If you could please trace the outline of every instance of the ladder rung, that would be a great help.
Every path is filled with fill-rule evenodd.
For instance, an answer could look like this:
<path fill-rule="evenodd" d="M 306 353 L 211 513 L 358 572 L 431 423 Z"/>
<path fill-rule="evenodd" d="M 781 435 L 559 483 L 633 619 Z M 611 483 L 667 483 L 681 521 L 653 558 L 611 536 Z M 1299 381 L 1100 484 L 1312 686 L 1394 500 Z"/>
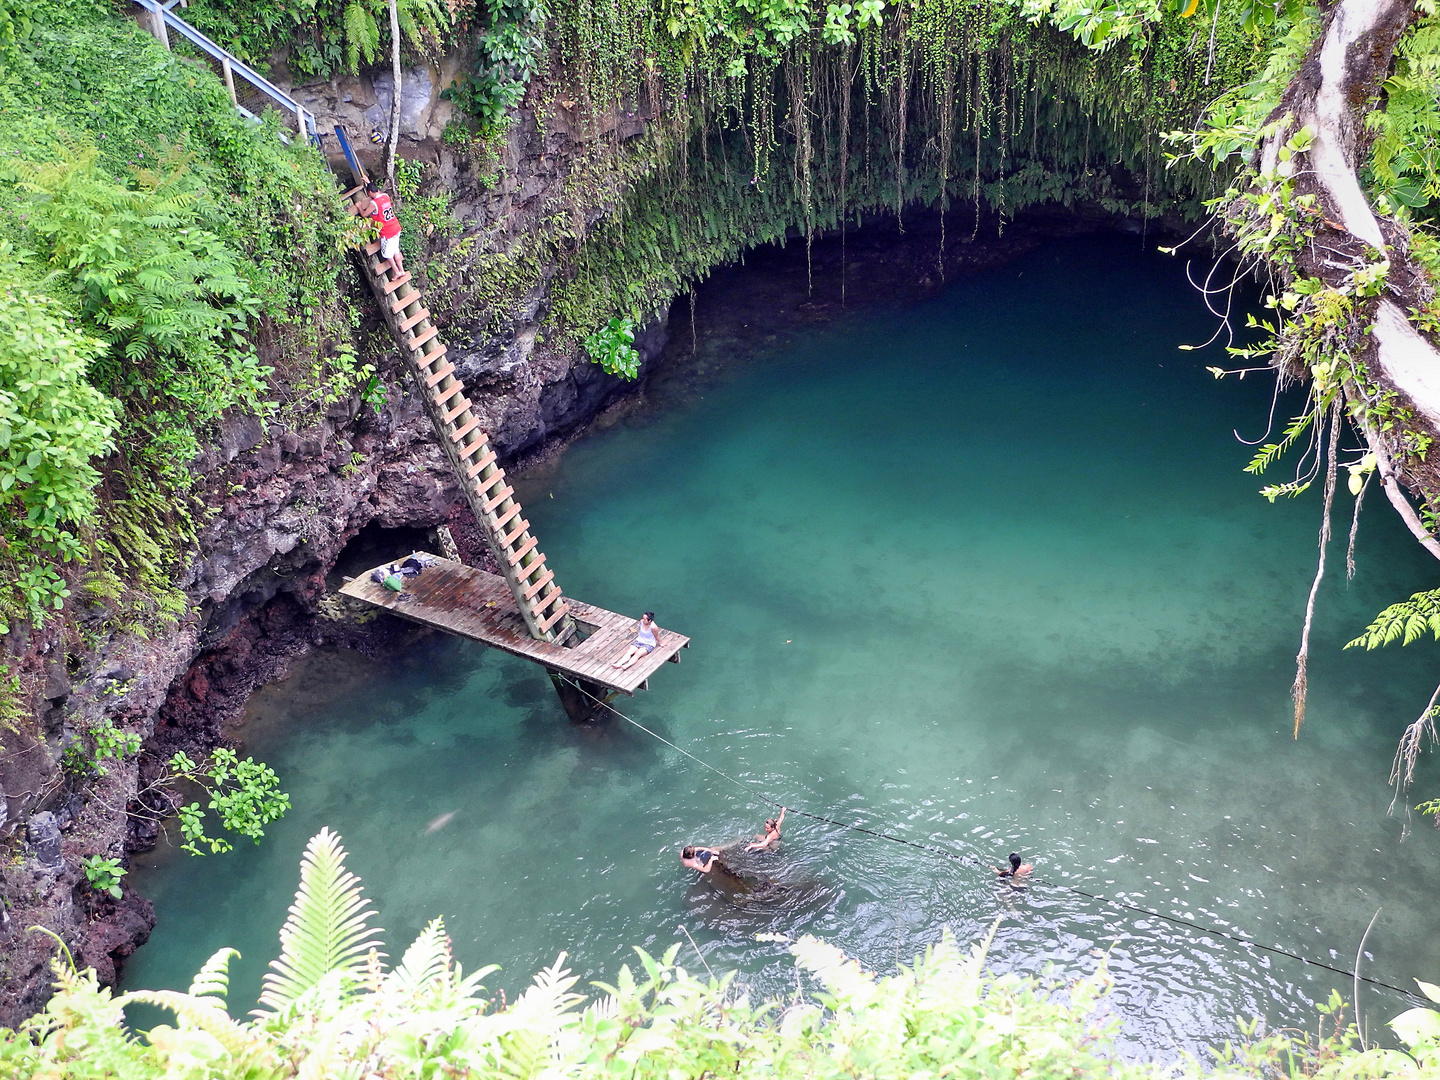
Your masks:
<path fill-rule="evenodd" d="M 455 370 L 452 364 L 447 363 L 437 370 L 428 374 L 425 380 L 426 389 L 432 388 Z M 456 383 L 464 387 L 457 378 Z"/>
<path fill-rule="evenodd" d="M 545 619 L 537 623 L 537 625 L 541 632 L 548 631 L 552 625 L 569 612 L 568 604 L 563 602 Z"/>
<path fill-rule="evenodd" d="M 477 491 L 483 495 L 492 488 L 500 481 L 504 479 L 505 473 L 503 468 L 497 468 L 496 472 L 489 477 L 483 480 L 477 484 Z"/>
<path fill-rule="evenodd" d="M 451 385 L 448 389 L 440 390 L 436 390 L 432 399 L 437 406 L 443 406 L 446 402 L 464 389 L 464 385 L 458 380 L 453 380 Z"/>
<path fill-rule="evenodd" d="M 495 461 L 496 457 L 496 452 L 492 448 L 473 464 L 468 467 L 466 474 L 466 480 L 473 480 L 478 474 Z M 504 470 L 497 470 L 498 473 Z"/>
<path fill-rule="evenodd" d="M 421 346 L 438 334 L 438 328 L 432 326 L 416 337 L 413 337 L 408 343 L 408 347 L 415 351 L 420 351 Z"/>
<path fill-rule="evenodd" d="M 537 617 L 548 608 L 562 599 L 562 592 L 556 587 L 544 595 L 536 597 L 531 605 L 531 611 Z"/>
<path fill-rule="evenodd" d="M 529 528 L 529 524 L 528 520 L 522 518 L 510 532 L 501 538 L 500 547 L 508 547 Z"/>
<path fill-rule="evenodd" d="M 453 443 L 459 444 L 466 435 L 479 426 L 481 420 L 477 417 L 472 415 L 470 419 L 462 426 L 452 433 L 450 437 Z"/>
<path fill-rule="evenodd" d="M 513 490 L 509 485 L 505 485 L 491 498 L 486 500 L 482 505 L 482 512 L 489 515 L 506 499 L 513 495 Z M 513 515 L 513 510 L 505 519 L 496 522 L 496 527 L 500 526 Z"/>
<path fill-rule="evenodd" d="M 538 539 L 532 535 L 525 543 L 508 557 L 508 566 L 515 567 L 538 543 Z"/>
<path fill-rule="evenodd" d="M 522 596 L 527 602 L 547 584 L 553 580 L 554 576 L 553 571 L 546 569 L 539 579 L 524 589 Z M 526 569 L 531 569 L 543 563 L 538 560 Z"/>
<path fill-rule="evenodd" d="M 447 352 L 447 348 L 442 342 L 437 348 L 427 353 L 422 354 L 416 362 L 427 366 L 444 357 Z"/>
<path fill-rule="evenodd" d="M 448 425 L 455 420 L 459 415 L 470 408 L 470 402 L 462 396 L 459 402 L 443 416 L 443 422 Z"/>
<path fill-rule="evenodd" d="M 393 267 L 393 260 L 378 260 L 370 264 L 371 270 L 377 277 L 383 273 L 388 273 Z"/>
<path fill-rule="evenodd" d="M 499 516 L 495 516 L 495 523 L 491 527 L 495 532 L 495 536 L 500 536 L 501 532 L 507 524 L 514 520 L 520 511 L 520 504 L 514 503 L 510 505 L 510 510 L 505 511 L 504 517 Z M 501 544 L 501 547 L 510 547 L 510 544 Z M 491 513 L 488 509 L 485 513 Z M 500 498 L 504 498 L 503 494 Z"/>
<path fill-rule="evenodd" d="M 363 250 L 366 255 L 373 255 L 379 252 L 381 245 L 381 241 L 377 240 L 366 245 Z"/>
<path fill-rule="evenodd" d="M 430 317 L 428 310 L 422 308 L 421 311 L 401 321 L 399 325 L 399 330 L 403 333 L 407 332 L 415 325 L 422 320 Z"/>
<path fill-rule="evenodd" d="M 412 274 L 407 271 L 394 278 L 387 281 L 382 285 L 382 294 L 388 295 L 395 291 L 400 285 L 410 282 L 412 278 Z M 419 299 L 419 290 L 414 290 L 416 294 L 416 299 Z"/>
<path fill-rule="evenodd" d="M 390 307 L 392 314 L 399 315 L 407 308 L 421 301 L 422 297 L 421 293 L 417 290 L 410 293 L 402 297 L 396 298 Z"/>

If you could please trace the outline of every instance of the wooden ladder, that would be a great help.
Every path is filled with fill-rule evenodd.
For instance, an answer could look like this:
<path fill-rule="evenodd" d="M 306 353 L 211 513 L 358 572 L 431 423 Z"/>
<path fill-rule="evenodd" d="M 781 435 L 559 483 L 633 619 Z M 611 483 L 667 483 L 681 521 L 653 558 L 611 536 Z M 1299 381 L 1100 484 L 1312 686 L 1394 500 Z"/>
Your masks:
<path fill-rule="evenodd" d="M 414 379 L 442 445 L 531 635 L 538 640 L 561 641 L 574 630 L 568 607 L 518 503 L 477 416 L 473 414 L 461 382 L 424 304 L 422 292 L 412 285 L 410 273 L 395 274 L 391 260 L 378 260 L 379 240 L 363 248 L 363 270 Z M 364 189 L 356 187 L 344 193 L 351 214 L 359 214 L 358 198 Z"/>

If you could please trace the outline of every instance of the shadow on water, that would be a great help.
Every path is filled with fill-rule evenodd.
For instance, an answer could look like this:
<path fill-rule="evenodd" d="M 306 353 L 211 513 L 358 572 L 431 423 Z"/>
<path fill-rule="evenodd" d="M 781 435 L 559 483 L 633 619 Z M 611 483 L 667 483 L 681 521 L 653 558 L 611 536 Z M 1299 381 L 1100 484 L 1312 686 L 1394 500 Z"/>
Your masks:
<path fill-rule="evenodd" d="M 1215 381 L 1204 369 L 1224 355 L 1175 350 L 1214 329 L 1178 264 L 1139 250 L 1132 239 L 1096 238 L 1055 243 L 924 302 L 855 313 L 717 375 L 711 360 L 691 385 L 670 387 L 674 404 L 576 442 L 526 508 L 567 593 L 618 611 L 652 610 L 696 645 L 621 709 L 671 742 L 783 803 L 991 864 L 1018 850 L 1047 878 L 1348 967 L 1375 908 L 1385 907 L 1366 946 L 1365 971 L 1395 984 L 1440 979 L 1432 900 L 1440 886 L 1440 835 L 1419 827 L 1404 843 L 1385 780 L 1399 728 L 1423 706 L 1440 649 L 1432 643 L 1368 654 L 1340 649 L 1381 608 L 1431 581 L 1430 564 L 1381 503 L 1362 518 L 1354 582 L 1335 569 L 1320 591 L 1307 725 L 1293 740 L 1288 695 L 1320 515 L 1317 493 L 1271 507 L 1242 469 L 1270 404 L 1263 386 Z M 161 922 L 126 974 L 129 985 L 180 987 L 221 944 L 240 948 L 230 998 L 240 1012 L 253 1000 L 293 891 L 303 843 L 323 825 L 341 832 L 395 954 L 439 913 L 463 963 L 505 965 L 490 985 L 517 991 L 563 948 L 581 979 L 611 979 L 634 945 L 660 953 L 689 928 L 712 969 L 737 971 L 752 996 L 791 993 L 796 972 L 777 935 L 818 934 L 877 971 L 893 971 L 949 930 L 966 942 L 996 927 L 991 969 L 1068 979 L 1108 963 L 1125 1054 L 1168 1057 L 1234 1036 L 1236 1016 L 1306 1027 L 1338 978 L 1305 965 L 1036 884 L 1022 895 L 997 885 L 990 870 L 792 815 L 780 858 L 735 865 L 779 887 L 733 899 L 677 864 L 680 846 L 753 836 L 772 808 L 622 721 L 572 728 L 542 673 L 515 658 L 435 636 L 404 655 L 372 661 L 317 654 L 253 700 L 246 748 L 278 769 L 294 807 L 260 846 L 204 861 L 152 856 L 134 874 Z M 1373 1028 L 1402 1007 L 1380 991 L 1361 990 Z M 1440 772 L 1428 759 L 1414 791 L 1432 793 Z"/>

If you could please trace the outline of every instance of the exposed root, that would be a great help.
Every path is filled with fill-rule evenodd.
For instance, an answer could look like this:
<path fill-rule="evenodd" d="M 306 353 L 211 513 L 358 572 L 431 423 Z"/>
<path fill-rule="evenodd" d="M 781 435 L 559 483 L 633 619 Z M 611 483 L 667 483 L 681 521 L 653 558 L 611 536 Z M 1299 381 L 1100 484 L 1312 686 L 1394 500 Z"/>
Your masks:
<path fill-rule="evenodd" d="M 1356 495 L 1351 525 L 1349 533 L 1346 560 L 1346 573 L 1347 581 L 1353 580 L 1355 573 L 1355 564 L 1354 557 L 1360 514 L 1364 496 L 1369 484 L 1371 477 L 1367 475 L 1359 493 Z"/>
<path fill-rule="evenodd" d="M 1341 422 L 1341 409 L 1338 397 L 1331 408 L 1330 424 L 1331 428 L 1328 465 L 1325 483 L 1322 522 L 1319 534 L 1319 549 L 1317 570 L 1308 598 L 1300 648 L 1296 660 L 1297 669 L 1292 691 L 1294 706 L 1294 719 L 1293 736 L 1296 740 L 1304 719 L 1308 687 L 1307 664 L 1316 597 L 1325 571 L 1327 546 L 1331 538 L 1331 513 L 1338 469 L 1339 437 Z"/>

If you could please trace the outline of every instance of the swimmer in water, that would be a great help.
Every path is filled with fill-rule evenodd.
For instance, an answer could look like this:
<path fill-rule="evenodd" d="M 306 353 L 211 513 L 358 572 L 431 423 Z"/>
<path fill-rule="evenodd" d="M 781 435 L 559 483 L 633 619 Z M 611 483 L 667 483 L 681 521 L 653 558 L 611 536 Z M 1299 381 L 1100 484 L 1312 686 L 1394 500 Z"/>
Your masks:
<path fill-rule="evenodd" d="M 743 897 L 773 883 L 758 881 L 736 874 L 719 856 L 723 848 L 688 845 L 681 850 L 680 859 L 683 865 L 709 876 L 716 889 L 732 897 Z"/>
<path fill-rule="evenodd" d="M 1008 857 L 1010 865 L 1008 870 L 991 866 L 999 878 L 1006 879 L 1011 879 L 1011 885 L 1017 885 L 1023 883 L 1023 879 L 1032 872 L 1033 866 L 1027 863 L 1023 863 L 1020 854 L 1012 852 Z"/>
<path fill-rule="evenodd" d="M 746 845 L 744 849 L 745 852 L 755 852 L 777 847 L 781 839 L 781 829 L 787 808 L 783 807 L 778 819 L 767 819 L 765 823 L 765 832 Z"/>
<path fill-rule="evenodd" d="M 723 865 L 718 858 L 719 850 L 711 848 L 688 845 L 681 850 L 680 859 L 682 864 L 701 873 L 710 874 L 716 865 Z"/>

